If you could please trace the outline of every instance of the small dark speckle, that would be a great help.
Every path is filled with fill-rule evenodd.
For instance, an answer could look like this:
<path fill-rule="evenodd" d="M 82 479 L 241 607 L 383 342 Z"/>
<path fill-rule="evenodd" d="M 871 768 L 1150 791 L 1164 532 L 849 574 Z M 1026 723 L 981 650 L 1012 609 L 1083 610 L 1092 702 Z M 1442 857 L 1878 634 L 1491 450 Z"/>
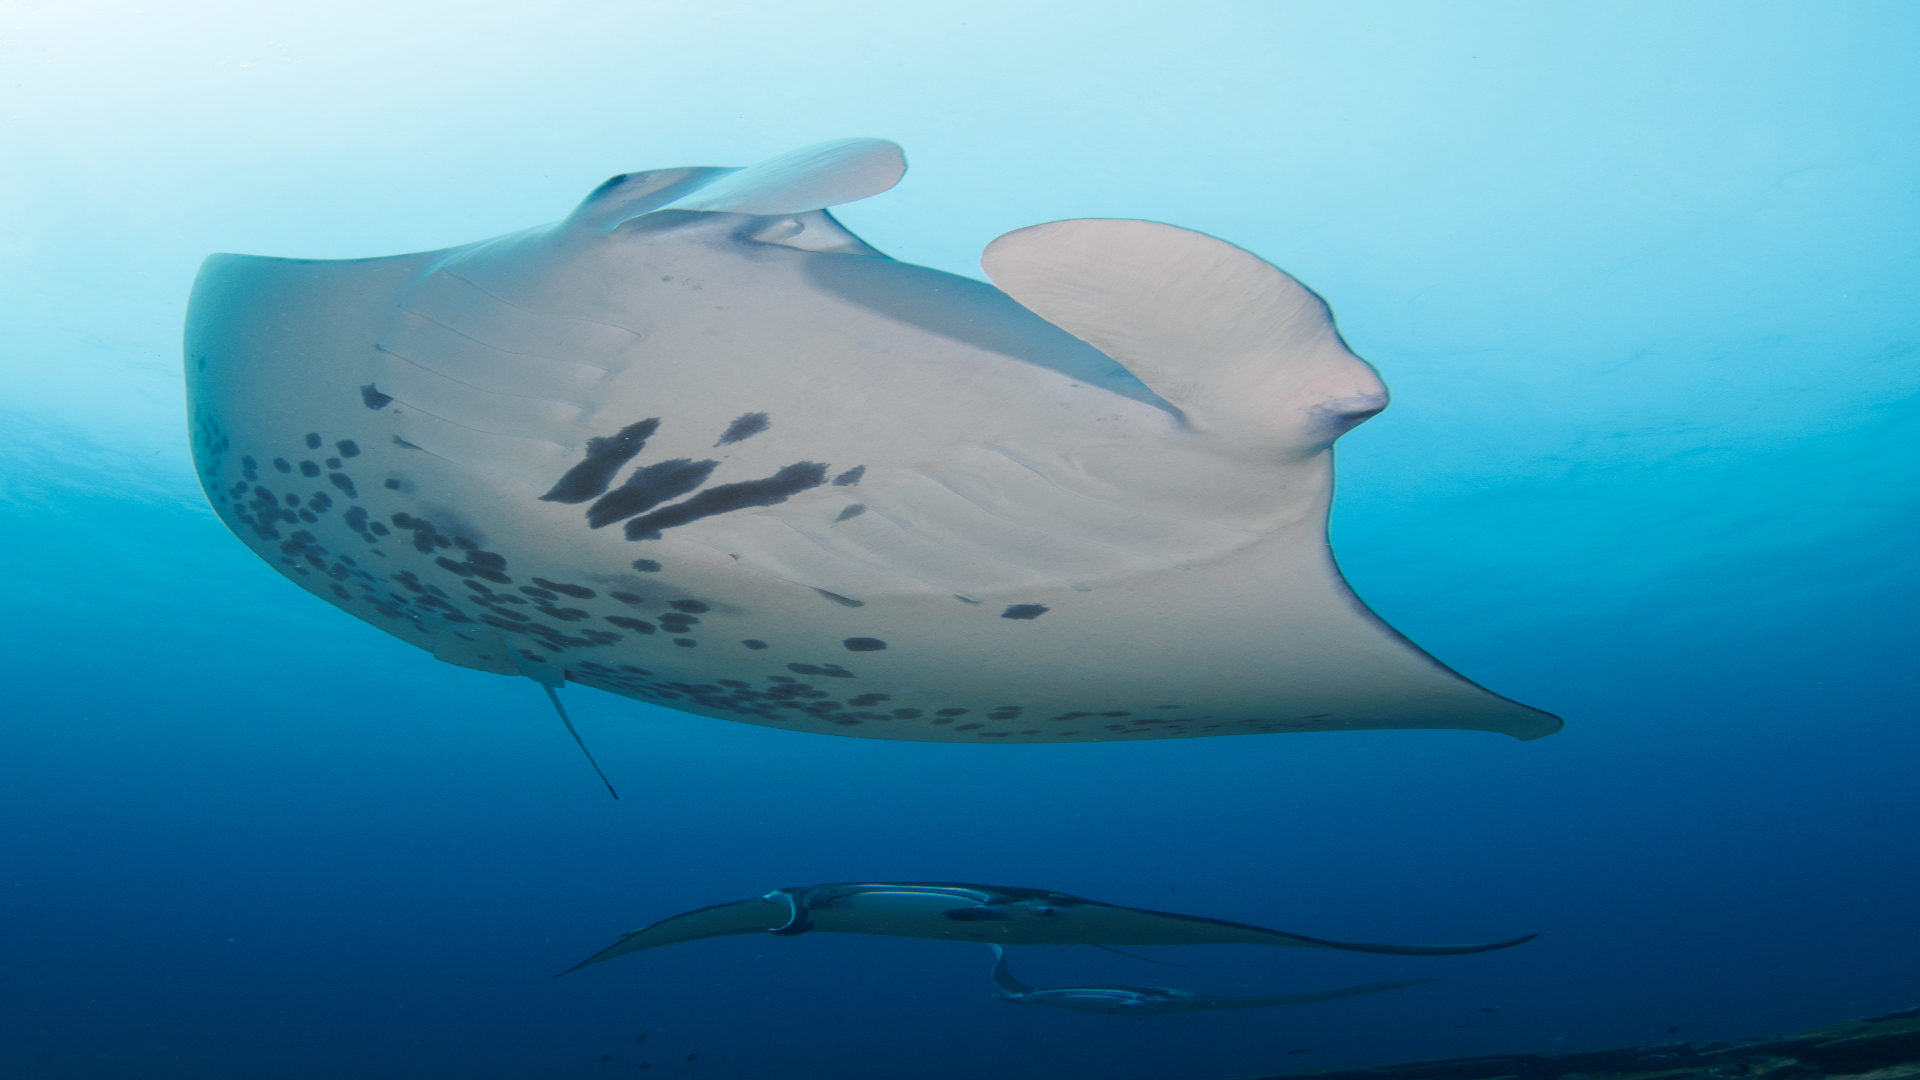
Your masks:
<path fill-rule="evenodd" d="M 661 572 L 662 564 L 658 561 L 646 559 L 640 559 L 632 562 L 632 568 L 639 572 L 650 573 Z"/>
<path fill-rule="evenodd" d="M 1033 620 L 1050 610 L 1047 606 L 1036 604 L 1016 604 L 1006 608 L 1001 617 L 1005 619 L 1020 620 Z"/>
<path fill-rule="evenodd" d="M 868 508 L 862 504 L 854 504 L 848 506 L 841 511 L 834 520 L 837 522 L 842 522 L 858 516 L 864 513 Z"/>
<path fill-rule="evenodd" d="M 888 646 L 886 642 L 874 638 L 856 637 L 844 639 L 843 644 L 848 651 L 861 652 L 868 652 L 885 650 Z"/>
<path fill-rule="evenodd" d="M 751 650 L 764 650 L 769 647 L 767 643 L 763 641 L 755 639 L 747 639 L 740 642 L 747 648 Z"/>
<path fill-rule="evenodd" d="M 861 465 L 848 470 L 835 477 L 831 483 L 835 486 L 856 486 L 864 476 L 865 466 Z"/>
<path fill-rule="evenodd" d="M 733 421 L 714 445 L 718 447 L 737 443 L 767 430 L 770 426 L 769 414 L 762 412 L 744 414 Z"/>
<path fill-rule="evenodd" d="M 306 446 L 310 449 L 315 449 L 319 448 L 322 442 L 321 436 L 317 433 L 308 433 L 305 438 Z"/>
<path fill-rule="evenodd" d="M 674 638 L 673 643 L 677 646 L 688 648 L 697 647 L 697 641 L 690 638 Z"/>
<path fill-rule="evenodd" d="M 374 410 L 384 409 L 394 399 L 390 396 L 379 392 L 374 384 L 368 384 L 360 387 L 363 402 L 367 408 Z"/>

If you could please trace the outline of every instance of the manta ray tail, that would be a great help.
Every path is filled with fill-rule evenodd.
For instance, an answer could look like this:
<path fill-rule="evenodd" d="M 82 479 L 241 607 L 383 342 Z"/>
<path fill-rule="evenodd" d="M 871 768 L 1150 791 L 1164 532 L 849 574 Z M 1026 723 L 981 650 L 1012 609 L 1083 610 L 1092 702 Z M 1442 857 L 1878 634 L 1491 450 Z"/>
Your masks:
<path fill-rule="evenodd" d="M 1166 966 L 1187 968 L 1191 965 L 1184 965 L 1142 956 L 1109 946 L 1095 943 L 1089 943 L 1098 948 L 1134 959 Z"/>
<path fill-rule="evenodd" d="M 613 798 L 618 801 L 619 796 L 572 724 L 553 686 L 542 683 L 542 686 L 567 730 L 581 750 Z"/>

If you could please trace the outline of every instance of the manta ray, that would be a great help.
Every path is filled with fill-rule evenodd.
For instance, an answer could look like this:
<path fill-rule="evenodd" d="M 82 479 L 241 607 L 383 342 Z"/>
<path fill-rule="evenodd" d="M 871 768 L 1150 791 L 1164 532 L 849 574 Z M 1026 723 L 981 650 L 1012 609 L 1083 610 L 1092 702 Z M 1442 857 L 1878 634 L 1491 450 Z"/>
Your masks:
<path fill-rule="evenodd" d="M 622 174 L 597 187 L 564 221 L 444 250 L 348 261 L 211 255 L 193 287 L 185 344 L 191 438 L 199 476 L 216 513 L 254 552 L 310 594 L 456 666 L 560 687 L 568 682 L 707 717 L 823 734 L 966 743 L 1082 742 L 1383 728 L 1474 728 L 1532 740 L 1558 729 L 1558 718 L 1491 693 L 1444 666 L 1371 613 L 1344 582 L 1326 540 L 1334 440 L 1387 405 L 1378 374 L 1346 347 L 1322 298 L 1257 256 L 1212 236 L 1144 220 L 1063 220 L 994 239 L 981 262 L 992 284 L 889 259 L 841 226 L 826 208 L 887 191 L 906 169 L 898 146 L 856 138 L 805 148 L 750 168 L 686 167 Z"/>
<path fill-rule="evenodd" d="M 996 959 L 991 975 L 999 992 L 995 996 L 1000 1000 L 1021 1004 L 1116 1015 L 1150 1015 L 1303 1004 L 1374 993 L 1439 981 L 1435 979 L 1398 980 L 1353 986 L 1309 994 L 1256 996 L 1209 996 L 1182 989 L 1120 985 L 1036 989 L 1021 982 L 1011 973 L 1004 951 L 1000 945 L 989 945 Z"/>
<path fill-rule="evenodd" d="M 883 882 L 879 883 L 838 883 L 778 889 L 759 897 L 704 908 L 674 916 L 623 936 L 613 945 L 576 965 L 571 971 L 631 953 L 699 939 L 754 933 L 791 936 L 812 932 L 870 934 L 1004 945 L 1075 945 L 1116 946 L 1258 944 L 1410 956 L 1460 955 L 1508 948 L 1534 939 L 1537 933 L 1495 943 L 1459 945 L 1399 945 L 1338 942 L 1215 919 L 1119 906 L 1048 890 L 942 882 Z"/>

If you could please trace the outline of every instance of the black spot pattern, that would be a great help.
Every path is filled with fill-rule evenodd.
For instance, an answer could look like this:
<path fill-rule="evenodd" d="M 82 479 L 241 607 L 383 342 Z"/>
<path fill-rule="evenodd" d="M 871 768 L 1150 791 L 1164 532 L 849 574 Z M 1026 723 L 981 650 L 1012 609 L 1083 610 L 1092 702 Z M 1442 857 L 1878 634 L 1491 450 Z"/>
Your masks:
<path fill-rule="evenodd" d="M 588 439 L 584 460 L 572 467 L 545 495 L 540 496 L 541 500 L 573 504 L 583 502 L 603 494 L 620 468 L 640 452 L 649 438 L 659 430 L 659 418 L 651 418 L 627 426 L 611 437 Z"/>
<path fill-rule="evenodd" d="M 368 409 L 375 410 L 383 409 L 394 399 L 390 396 L 379 392 L 374 384 L 367 384 L 360 388 L 363 402 Z"/>
<path fill-rule="evenodd" d="M 323 441 L 318 433 L 309 433 L 305 438 L 305 443 L 308 449 L 318 449 L 321 445 Z"/>
<path fill-rule="evenodd" d="M 299 465 L 299 470 L 303 476 L 311 478 L 316 478 L 320 475 L 322 470 L 318 463 L 308 460 L 302 460 Z"/>
<path fill-rule="evenodd" d="M 657 573 L 663 569 L 662 564 L 655 560 L 643 559 L 633 560 L 631 565 L 634 570 L 645 573 Z"/>
<path fill-rule="evenodd" d="M 661 462 L 637 469 L 622 486 L 598 500 L 588 511 L 587 518 L 591 528 L 599 528 L 644 512 L 694 490 L 704 483 L 720 462 L 710 459 L 696 462 L 686 457 Z"/>
<path fill-rule="evenodd" d="M 733 421 L 715 444 L 715 448 L 737 443 L 767 430 L 770 426 L 769 414 L 763 412 L 746 413 Z"/>
<path fill-rule="evenodd" d="M 335 444 L 341 458 L 350 459 L 358 456 L 361 452 L 356 442 L 352 440 L 340 440 Z"/>
<path fill-rule="evenodd" d="M 754 639 L 744 639 L 741 644 L 751 650 L 764 650 L 770 647 L 765 641 Z"/>
<path fill-rule="evenodd" d="M 272 463 L 276 470 L 282 473 L 290 473 L 293 465 L 284 459 L 276 458 Z"/>
<path fill-rule="evenodd" d="M 580 599 L 592 599 L 597 595 L 595 591 L 583 586 L 565 583 L 552 582 L 543 578 L 535 577 L 532 581 L 539 587 Z"/>
<path fill-rule="evenodd" d="M 826 465 L 814 462 L 800 462 L 780 468 L 772 477 L 711 487 L 684 501 L 631 520 L 626 524 L 626 536 L 630 541 L 659 539 L 663 529 L 684 525 L 699 519 L 744 508 L 777 505 L 793 495 L 825 483 Z"/>
<path fill-rule="evenodd" d="M 845 508 L 839 513 L 835 519 L 836 523 L 845 521 L 858 516 L 866 511 L 867 507 L 862 504 L 853 504 Z"/>
<path fill-rule="evenodd" d="M 1036 604 L 1018 604 L 1007 607 L 1000 617 L 1005 619 L 1020 620 L 1033 620 L 1050 610 L 1047 606 Z"/>
<path fill-rule="evenodd" d="M 834 478 L 832 482 L 834 486 L 856 486 L 864 476 L 865 466 L 860 465 L 845 471 Z"/>
<path fill-rule="evenodd" d="M 871 652 L 885 650 L 888 646 L 886 642 L 879 639 L 867 637 L 856 637 L 843 639 L 843 645 L 847 650 L 855 652 Z"/>

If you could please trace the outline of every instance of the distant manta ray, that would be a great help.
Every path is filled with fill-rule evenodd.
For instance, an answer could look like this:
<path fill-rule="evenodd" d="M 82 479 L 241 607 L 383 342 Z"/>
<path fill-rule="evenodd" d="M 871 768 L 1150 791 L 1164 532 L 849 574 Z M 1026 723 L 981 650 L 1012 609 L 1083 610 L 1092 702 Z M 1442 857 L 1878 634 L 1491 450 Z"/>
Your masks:
<path fill-rule="evenodd" d="M 625 935 L 613 945 L 576 965 L 571 971 L 634 952 L 700 939 L 754 933 L 793 936 L 809 932 L 870 934 L 1007 945 L 1067 945 L 1128 946 L 1228 944 L 1274 945 L 1396 955 L 1460 955 L 1508 948 L 1534 939 L 1537 933 L 1497 943 L 1460 945 L 1397 945 L 1336 942 L 1215 919 L 1117 906 L 1049 890 L 939 882 L 883 882 L 879 883 L 839 883 L 779 889 L 756 898 L 689 911 Z"/>
<path fill-rule="evenodd" d="M 1037 989 L 1020 982 L 1011 972 L 1004 951 L 1000 945 L 990 945 L 996 961 L 991 975 L 1000 992 L 995 997 L 1008 1002 L 1085 1012 L 1122 1015 L 1150 1015 L 1305 1004 L 1385 991 L 1439 981 L 1435 979 L 1414 979 L 1373 983 L 1299 995 L 1239 996 L 1210 996 L 1174 988 L 1115 985 Z"/>
<path fill-rule="evenodd" d="M 994 285 L 888 259 L 840 226 L 824 208 L 887 191 L 906 169 L 894 143 L 856 138 L 807 148 L 749 168 L 682 167 L 614 176 L 560 223 L 444 250 L 338 261 L 214 254 L 195 283 L 185 340 L 192 440 L 199 475 L 218 515 L 255 552 L 309 593 L 454 665 L 561 686 L 568 681 L 703 716 L 817 733 L 967 743 L 1074 742 L 1385 728 L 1471 728 L 1533 739 L 1558 730 L 1558 718 L 1495 695 L 1446 668 L 1373 615 L 1345 584 L 1326 541 L 1334 440 L 1388 403 L 1375 370 L 1347 349 L 1320 297 L 1255 255 L 1203 234 L 1142 220 L 1068 220 L 1021 229 L 992 241 L 982 259 Z"/>

